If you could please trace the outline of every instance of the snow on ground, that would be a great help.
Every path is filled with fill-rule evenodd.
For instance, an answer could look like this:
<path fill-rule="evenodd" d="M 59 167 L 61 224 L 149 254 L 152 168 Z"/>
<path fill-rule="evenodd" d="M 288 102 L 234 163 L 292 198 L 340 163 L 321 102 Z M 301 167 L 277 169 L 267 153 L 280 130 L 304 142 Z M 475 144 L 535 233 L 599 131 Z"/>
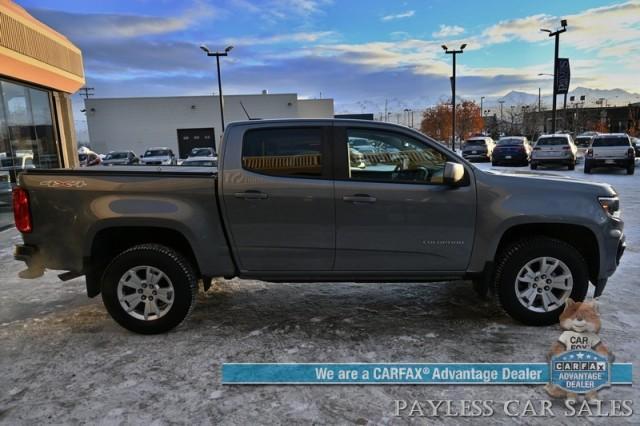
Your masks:
<path fill-rule="evenodd" d="M 83 278 L 61 283 L 51 271 L 38 280 L 26 281 L 16 277 L 23 264 L 12 260 L 12 246 L 21 239 L 14 229 L 0 233 L 0 424 L 81 423 L 119 424 L 128 423 L 268 424 L 287 423 L 376 424 L 407 423 L 410 419 L 393 417 L 394 399 L 488 399 L 500 402 L 511 399 L 547 399 L 539 386 L 220 386 L 220 365 L 226 362 L 543 362 L 550 346 L 560 333 L 557 327 L 537 328 L 520 325 L 506 316 L 489 301 L 478 301 L 467 282 L 420 284 L 278 284 L 239 280 L 223 281 L 201 296 L 190 320 L 172 332 L 157 336 L 137 336 L 117 326 L 108 316 L 99 299 L 86 299 Z M 575 172 L 557 171 L 552 172 L 613 184 L 621 195 L 628 247 L 618 272 L 614 275 L 601 299 L 603 326 L 601 336 L 621 362 L 636 362 L 640 348 L 639 335 L 640 217 L 640 177 L 613 171 L 584 176 L 580 167 Z M 638 388 L 619 386 L 600 392 L 604 399 L 631 399 L 640 404 Z M 492 424 L 542 424 L 550 421 L 543 418 L 506 418 L 499 413 L 484 422 Z M 625 419 L 568 419 L 560 415 L 554 422 L 611 424 L 618 422 L 638 422 L 637 416 Z M 482 422 L 474 418 L 442 418 L 431 420 L 473 424 Z M 637 364 L 633 381 L 640 383 Z M 559 414 L 563 411 L 560 401 L 555 403 Z"/>

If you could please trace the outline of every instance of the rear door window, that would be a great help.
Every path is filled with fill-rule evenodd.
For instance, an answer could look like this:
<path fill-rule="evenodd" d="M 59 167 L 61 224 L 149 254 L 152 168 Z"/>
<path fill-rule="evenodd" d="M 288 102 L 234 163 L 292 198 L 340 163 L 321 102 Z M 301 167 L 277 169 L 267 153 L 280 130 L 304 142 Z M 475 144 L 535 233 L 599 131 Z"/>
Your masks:
<path fill-rule="evenodd" d="M 541 138 L 537 141 L 536 146 L 561 146 L 566 145 L 568 144 L 568 140 L 566 138 L 556 137 L 548 137 L 544 138 Z"/>
<path fill-rule="evenodd" d="M 273 176 L 317 178 L 328 178 L 323 137 L 323 129 L 319 127 L 301 127 L 299 128 L 282 128 L 256 129 L 248 131 L 244 136 L 242 150 L 242 160 L 243 168 L 250 171 Z"/>
<path fill-rule="evenodd" d="M 593 140 L 592 147 L 601 147 L 622 146 L 630 146 L 629 139 L 625 137 L 598 137 Z"/>

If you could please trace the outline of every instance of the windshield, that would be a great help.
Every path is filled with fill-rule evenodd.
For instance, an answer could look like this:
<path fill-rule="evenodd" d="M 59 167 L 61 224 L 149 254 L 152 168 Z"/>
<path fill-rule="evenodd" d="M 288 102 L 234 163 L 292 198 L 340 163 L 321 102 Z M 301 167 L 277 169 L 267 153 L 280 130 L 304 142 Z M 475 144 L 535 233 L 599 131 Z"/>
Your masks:
<path fill-rule="evenodd" d="M 126 152 L 112 152 L 114 153 L 110 153 L 105 156 L 105 160 L 112 160 L 121 159 L 125 159 L 128 157 L 128 153 Z"/>
<path fill-rule="evenodd" d="M 504 138 L 506 139 L 501 139 L 498 141 L 498 145 L 523 145 L 524 142 L 523 139 L 517 138 Z"/>
<path fill-rule="evenodd" d="M 210 148 L 194 148 L 191 152 L 190 156 L 209 156 L 213 154 L 213 150 Z"/>
<path fill-rule="evenodd" d="M 217 167 L 217 161 L 213 160 L 191 160 L 189 161 L 185 161 L 181 164 L 184 166 L 193 166 L 212 167 Z"/>
<path fill-rule="evenodd" d="M 144 155 L 146 157 L 169 156 L 170 155 L 170 151 L 168 150 L 147 150 Z"/>
<path fill-rule="evenodd" d="M 593 140 L 592 146 L 596 147 L 619 146 L 630 146 L 629 139 L 625 137 L 609 136 L 611 137 L 598 137 Z"/>
<path fill-rule="evenodd" d="M 567 145 L 568 143 L 567 139 L 566 138 L 558 137 L 544 137 L 546 138 L 541 138 L 537 140 L 536 146 L 550 146 Z"/>
<path fill-rule="evenodd" d="M 486 141 L 482 139 L 473 139 L 465 141 L 465 146 L 484 146 L 486 145 Z"/>
<path fill-rule="evenodd" d="M 592 138 L 590 137 L 577 137 L 576 140 L 576 144 L 580 146 L 588 146 L 591 142 Z"/>

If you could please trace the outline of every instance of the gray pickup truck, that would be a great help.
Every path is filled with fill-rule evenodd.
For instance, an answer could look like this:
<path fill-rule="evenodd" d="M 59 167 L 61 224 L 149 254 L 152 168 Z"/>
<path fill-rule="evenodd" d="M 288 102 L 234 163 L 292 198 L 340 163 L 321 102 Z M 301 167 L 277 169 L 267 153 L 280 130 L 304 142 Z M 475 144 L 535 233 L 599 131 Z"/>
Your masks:
<path fill-rule="evenodd" d="M 107 310 L 120 325 L 139 333 L 162 333 L 182 323 L 192 308 L 200 279 L 207 289 L 213 277 L 241 277 L 276 282 L 397 282 L 470 280 L 479 294 L 492 290 L 507 313 L 525 324 L 544 325 L 556 322 L 567 297 L 582 301 L 592 282 L 597 297 L 617 267 L 625 247 L 618 197 L 612 186 L 543 175 L 488 172 L 480 170 L 435 141 L 411 129 L 386 123 L 352 120 L 265 120 L 230 123 L 219 149 L 219 168 L 129 166 L 75 170 L 29 170 L 21 174 L 13 195 L 17 227 L 25 242 L 15 247 L 15 258 L 27 263 L 22 278 L 39 278 L 45 269 L 61 270 L 62 281 L 85 275 L 89 298 L 101 294 Z"/>

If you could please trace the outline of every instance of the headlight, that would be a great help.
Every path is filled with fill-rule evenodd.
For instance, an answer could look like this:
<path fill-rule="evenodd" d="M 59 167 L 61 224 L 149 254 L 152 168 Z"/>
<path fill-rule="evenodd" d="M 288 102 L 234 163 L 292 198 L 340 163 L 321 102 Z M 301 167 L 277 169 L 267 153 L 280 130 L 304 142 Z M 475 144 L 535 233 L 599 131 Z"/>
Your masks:
<path fill-rule="evenodd" d="M 601 206 L 607 214 L 613 217 L 620 217 L 620 206 L 619 199 L 616 195 L 616 197 L 598 197 L 599 202 Z"/>

